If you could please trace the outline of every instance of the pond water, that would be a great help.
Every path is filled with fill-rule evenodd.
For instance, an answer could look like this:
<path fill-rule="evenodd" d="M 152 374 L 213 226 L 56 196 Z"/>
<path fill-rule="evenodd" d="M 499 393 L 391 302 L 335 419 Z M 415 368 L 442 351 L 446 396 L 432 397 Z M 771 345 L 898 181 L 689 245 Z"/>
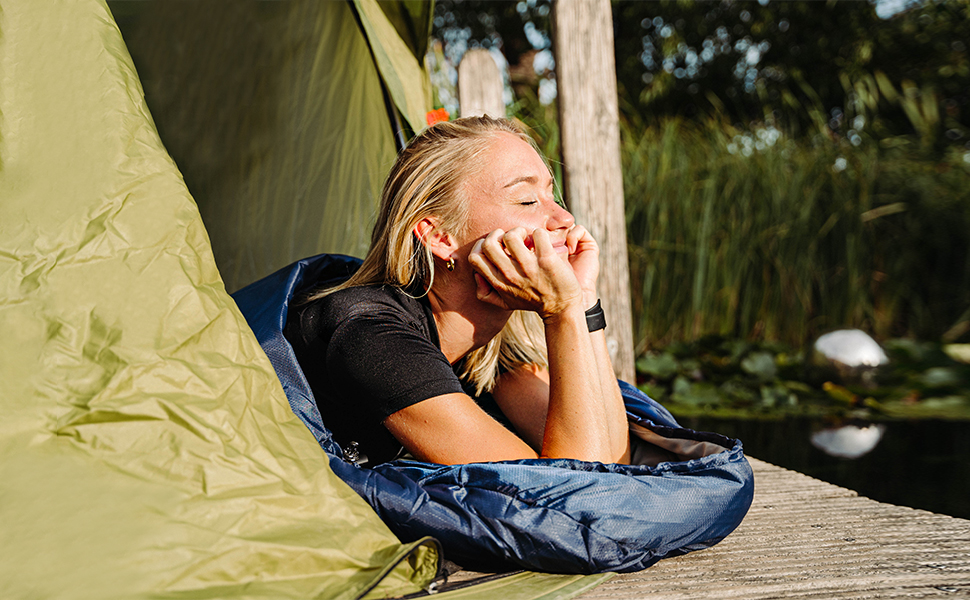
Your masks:
<path fill-rule="evenodd" d="M 915 420 L 911 421 L 880 421 L 877 427 L 867 428 L 871 423 L 831 423 L 805 418 L 778 420 L 743 420 L 691 417 L 678 419 L 683 426 L 698 430 L 713 431 L 741 439 L 747 455 L 856 491 L 861 495 L 880 501 L 970 519 L 970 421 Z M 833 456 L 813 445 L 811 438 L 826 429 L 834 429 L 847 425 L 857 425 L 864 446 L 879 438 L 872 450 L 854 459 Z M 821 440 L 837 438 L 839 434 L 826 434 Z"/>

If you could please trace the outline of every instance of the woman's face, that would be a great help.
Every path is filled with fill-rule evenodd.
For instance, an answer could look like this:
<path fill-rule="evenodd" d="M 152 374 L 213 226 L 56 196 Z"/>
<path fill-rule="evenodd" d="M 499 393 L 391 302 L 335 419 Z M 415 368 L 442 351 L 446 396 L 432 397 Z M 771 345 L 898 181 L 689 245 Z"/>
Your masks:
<path fill-rule="evenodd" d="M 568 253 L 565 242 L 567 232 L 575 225 L 573 216 L 555 202 L 552 177 L 541 158 L 529 144 L 514 135 L 502 132 L 496 135 L 485 155 L 482 169 L 465 181 L 465 192 L 470 204 L 463 246 L 470 246 L 496 229 L 508 231 L 516 227 L 524 227 L 529 235 L 526 245 L 531 245 L 531 233 L 542 227 L 550 232 L 553 245 L 559 252 Z"/>

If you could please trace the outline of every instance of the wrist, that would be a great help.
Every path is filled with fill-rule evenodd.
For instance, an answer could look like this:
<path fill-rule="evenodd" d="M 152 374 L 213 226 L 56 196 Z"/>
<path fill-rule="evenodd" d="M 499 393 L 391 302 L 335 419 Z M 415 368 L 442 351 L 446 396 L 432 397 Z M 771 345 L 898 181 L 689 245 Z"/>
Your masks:
<path fill-rule="evenodd" d="M 584 310 L 588 310 L 594 307 L 600 299 L 598 294 L 595 289 L 590 290 L 584 290 L 582 295 L 583 303 Z"/>
<path fill-rule="evenodd" d="M 546 313 L 539 313 L 540 318 L 546 326 L 569 323 L 575 324 L 578 326 L 585 323 L 585 307 L 583 301 L 578 298 L 576 300 L 560 307 L 557 310 Z"/>

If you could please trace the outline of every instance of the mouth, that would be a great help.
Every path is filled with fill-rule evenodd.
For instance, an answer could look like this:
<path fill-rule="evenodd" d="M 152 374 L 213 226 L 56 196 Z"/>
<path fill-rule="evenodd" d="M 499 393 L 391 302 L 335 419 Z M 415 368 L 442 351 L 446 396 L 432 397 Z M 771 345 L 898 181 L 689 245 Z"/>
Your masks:
<path fill-rule="evenodd" d="M 560 254 L 569 254 L 569 249 L 567 243 L 565 239 L 561 240 L 561 241 L 553 243 L 552 246 L 555 251 Z M 527 237 L 524 241 L 524 243 L 528 250 L 535 252 L 535 245 L 533 240 L 531 237 Z"/>

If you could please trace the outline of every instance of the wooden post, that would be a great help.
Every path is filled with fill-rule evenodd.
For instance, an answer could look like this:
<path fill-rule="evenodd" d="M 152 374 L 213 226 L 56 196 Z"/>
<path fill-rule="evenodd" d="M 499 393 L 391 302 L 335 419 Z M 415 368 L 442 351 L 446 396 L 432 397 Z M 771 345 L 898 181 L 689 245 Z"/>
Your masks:
<path fill-rule="evenodd" d="M 553 6 L 554 39 L 564 174 L 564 190 L 566 202 L 577 221 L 588 229 L 599 244 L 601 249 L 599 290 L 608 322 L 606 334 L 614 369 L 619 378 L 633 383 L 635 378 L 632 325 L 623 187 L 620 157 L 618 105 L 611 7 L 609 0 L 557 0 Z"/>
<path fill-rule="evenodd" d="M 506 111 L 503 97 L 504 87 L 499 67 L 488 51 L 483 49 L 471 49 L 465 53 L 460 64 L 458 78 L 459 110 L 462 117 L 487 115 L 495 118 L 506 117 Z"/>

